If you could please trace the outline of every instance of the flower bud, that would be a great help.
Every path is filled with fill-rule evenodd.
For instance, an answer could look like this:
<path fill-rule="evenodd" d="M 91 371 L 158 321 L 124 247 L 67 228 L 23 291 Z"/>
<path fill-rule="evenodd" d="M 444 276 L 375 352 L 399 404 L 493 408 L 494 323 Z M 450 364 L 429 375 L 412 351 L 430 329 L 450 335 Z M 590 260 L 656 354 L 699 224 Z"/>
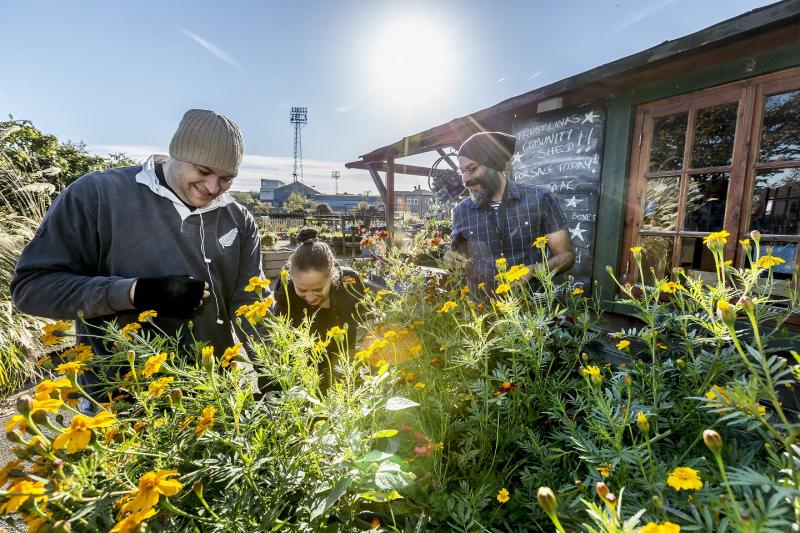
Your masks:
<path fill-rule="evenodd" d="M 585 362 L 587 362 L 589 357 L 587 356 L 589 355 L 584 352 L 581 355 L 581 359 Z"/>
<path fill-rule="evenodd" d="M 198 481 L 193 484 L 192 489 L 195 494 L 199 497 L 202 498 L 204 487 L 203 483 L 199 481 Z"/>
<path fill-rule="evenodd" d="M 606 483 L 602 482 L 597 482 L 596 487 L 596 491 L 598 495 L 602 498 L 605 498 L 609 491 L 608 487 L 607 487 Z"/>
<path fill-rule="evenodd" d="M 617 501 L 616 495 L 610 492 L 604 497 L 604 498 L 607 503 L 612 507 L 616 505 Z"/>
<path fill-rule="evenodd" d="M 182 401 L 183 396 L 182 391 L 180 388 L 175 388 L 170 391 L 170 395 L 169 396 L 171 401 L 176 405 L 180 405 Z"/>
<path fill-rule="evenodd" d="M 663 502 L 660 496 L 656 495 L 655 495 L 653 496 L 652 496 L 651 500 L 653 507 L 657 508 L 661 508 Z"/>
<path fill-rule="evenodd" d="M 753 311 L 755 305 L 753 300 L 750 296 L 744 295 L 738 300 L 738 304 L 745 312 L 749 313 Z"/>
<path fill-rule="evenodd" d="M 630 386 L 632 383 L 632 378 L 631 374 L 626 373 L 623 379 L 626 386 Z"/>
<path fill-rule="evenodd" d="M 724 300 L 719 300 L 717 303 L 717 316 L 724 322 L 730 326 L 732 326 L 735 319 L 736 312 L 734 306 Z"/>
<path fill-rule="evenodd" d="M 613 275 L 614 271 L 612 267 L 613 266 L 608 265 L 607 264 L 605 268 L 608 274 Z"/>
<path fill-rule="evenodd" d="M 16 405 L 18 412 L 24 416 L 28 416 L 32 409 L 33 405 L 33 401 L 31 397 L 27 395 L 20 397 L 17 401 Z"/>
<path fill-rule="evenodd" d="M 582 493 L 585 491 L 585 487 L 582 481 L 580 480 L 575 480 L 575 485 L 577 490 L 581 493 Z"/>
<path fill-rule="evenodd" d="M 752 240 L 756 243 L 756 246 L 758 246 L 760 241 L 761 235 L 759 231 L 758 230 L 754 230 L 750 232 L 750 236 Z"/>
<path fill-rule="evenodd" d="M 18 444 L 22 444 L 23 442 L 22 436 L 15 428 L 15 430 L 7 432 L 6 435 L 7 440 L 13 443 Z"/>
<path fill-rule="evenodd" d="M 675 363 L 677 367 L 682 369 L 683 368 L 687 365 L 686 364 L 684 360 L 679 358 L 679 359 L 676 360 Z"/>
<path fill-rule="evenodd" d="M 132 350 L 128 350 L 126 353 L 126 358 L 130 366 L 133 368 L 135 365 L 136 353 Z"/>
<path fill-rule="evenodd" d="M 723 441 L 720 435 L 716 430 L 708 429 L 703 432 L 703 440 L 706 446 L 714 453 L 719 453 L 723 446 Z"/>
<path fill-rule="evenodd" d="M 537 500 L 542 509 L 549 515 L 555 513 L 557 506 L 557 502 L 556 497 L 552 490 L 548 487 L 539 487 L 537 494 Z"/>
<path fill-rule="evenodd" d="M 585 368 L 582 366 L 580 366 L 578 370 L 578 373 L 582 378 L 585 374 Z"/>
<path fill-rule="evenodd" d="M 637 425 L 640 430 L 644 433 L 648 433 L 650 428 L 648 419 L 644 412 L 640 411 L 637 415 Z"/>

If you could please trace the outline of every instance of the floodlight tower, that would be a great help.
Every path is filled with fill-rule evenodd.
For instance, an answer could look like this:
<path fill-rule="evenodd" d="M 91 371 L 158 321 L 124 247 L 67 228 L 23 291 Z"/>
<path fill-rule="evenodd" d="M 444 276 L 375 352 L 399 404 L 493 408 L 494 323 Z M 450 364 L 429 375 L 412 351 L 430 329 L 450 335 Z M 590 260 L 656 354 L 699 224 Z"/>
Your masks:
<path fill-rule="evenodd" d="M 331 175 L 335 182 L 335 194 L 338 195 L 338 181 L 340 178 L 340 171 L 336 170 L 333 170 L 331 174 Z"/>
<path fill-rule="evenodd" d="M 291 107 L 290 114 L 290 122 L 294 127 L 294 156 L 293 179 L 295 183 L 298 181 L 298 174 L 302 183 L 303 177 L 302 154 L 302 148 L 301 131 L 302 127 L 306 125 L 308 121 L 307 116 L 307 107 Z"/>

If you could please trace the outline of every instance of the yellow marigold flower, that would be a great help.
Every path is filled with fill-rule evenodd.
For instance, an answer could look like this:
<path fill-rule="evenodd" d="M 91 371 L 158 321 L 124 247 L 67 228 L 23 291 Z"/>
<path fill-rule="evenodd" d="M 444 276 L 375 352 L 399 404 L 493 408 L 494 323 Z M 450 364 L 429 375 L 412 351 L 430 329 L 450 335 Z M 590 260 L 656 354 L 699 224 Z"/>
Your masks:
<path fill-rule="evenodd" d="M 254 276 L 249 279 L 248 283 L 243 290 L 247 292 L 252 292 L 258 289 L 268 289 L 271 281 L 268 279 L 261 278 L 257 276 Z"/>
<path fill-rule="evenodd" d="M 35 399 L 40 400 L 49 399 L 54 392 L 58 392 L 59 389 L 72 387 L 69 380 L 65 378 L 60 378 L 55 381 L 49 379 L 45 379 L 36 386 L 35 391 Z"/>
<path fill-rule="evenodd" d="M 130 340 L 131 338 L 131 334 L 139 331 L 142 327 L 140 323 L 136 322 L 133 322 L 126 325 L 120 330 L 120 334 L 123 339 Z"/>
<path fill-rule="evenodd" d="M 94 429 L 110 427 L 116 423 L 116 416 L 106 411 L 102 411 L 91 418 L 81 414 L 77 414 L 71 419 L 69 428 L 58 436 L 53 441 L 53 450 L 66 449 L 71 454 L 85 448 L 89 445 Z"/>
<path fill-rule="evenodd" d="M 46 500 L 44 486 L 45 482 L 36 482 L 25 479 L 19 481 L 9 488 L 6 496 L 7 500 L 0 505 L 0 514 L 8 514 L 16 512 L 29 498 L 33 498 L 37 501 Z"/>
<path fill-rule="evenodd" d="M 498 492 L 498 493 L 496 497 L 497 501 L 501 504 L 508 502 L 510 498 L 510 494 L 508 490 L 504 487 Z"/>
<path fill-rule="evenodd" d="M 43 335 L 39 338 L 44 345 L 51 346 L 57 344 L 63 341 L 67 330 L 69 327 L 66 321 L 58 321 L 54 323 L 45 325 L 43 329 Z"/>
<path fill-rule="evenodd" d="M 731 400 L 726 388 L 714 384 L 711 389 L 705 393 L 705 397 L 714 401 L 705 404 L 710 407 L 716 407 L 719 409 L 732 405 Z"/>
<path fill-rule="evenodd" d="M 216 413 L 216 408 L 212 406 L 208 406 L 203 409 L 201 417 L 195 430 L 195 432 L 198 436 L 203 434 L 208 428 L 212 427 L 215 421 L 214 417 Z"/>
<path fill-rule="evenodd" d="M 280 275 L 281 281 L 283 284 L 287 283 L 289 274 L 288 270 L 281 270 Z"/>
<path fill-rule="evenodd" d="M 662 292 L 669 293 L 674 293 L 678 290 L 683 290 L 683 288 L 680 284 L 673 281 L 668 281 L 661 284 L 659 288 Z"/>
<path fill-rule="evenodd" d="M 115 524 L 115 526 L 108 533 L 134 533 L 140 530 L 140 525 L 146 520 L 156 515 L 157 513 L 156 509 L 151 508 L 141 512 L 130 513 L 124 518 Z"/>
<path fill-rule="evenodd" d="M 166 361 L 167 357 L 167 352 L 162 352 L 160 353 L 149 357 L 145 363 L 144 369 L 142 373 L 143 377 L 148 378 L 154 374 L 158 373 L 160 369 L 162 364 Z"/>
<path fill-rule="evenodd" d="M 735 317 L 736 313 L 735 308 L 728 302 L 724 300 L 719 300 L 717 303 L 717 307 L 716 309 L 718 317 L 724 322 L 731 324 L 735 321 Z"/>
<path fill-rule="evenodd" d="M 333 326 L 332 328 L 327 331 L 327 336 L 328 338 L 339 337 L 343 336 L 346 334 L 346 330 L 345 330 L 338 326 Z"/>
<path fill-rule="evenodd" d="M 506 275 L 506 279 L 509 284 L 515 281 L 519 280 L 528 275 L 530 271 L 529 268 L 521 265 L 515 265 Z"/>
<path fill-rule="evenodd" d="M 725 266 L 732 266 L 733 262 L 732 260 L 725 260 L 727 261 L 723 261 L 722 265 Z"/>
<path fill-rule="evenodd" d="M 27 424 L 24 416 L 20 414 L 17 414 L 7 421 L 5 428 L 7 432 L 11 432 L 15 429 L 26 430 L 27 428 Z"/>
<path fill-rule="evenodd" d="M 498 286 L 495 291 L 496 294 L 502 294 L 507 292 L 510 291 L 510 285 L 505 283 L 503 283 Z"/>
<path fill-rule="evenodd" d="M 8 462 L 0 471 L 0 487 L 5 486 L 9 478 L 9 474 L 14 470 L 24 470 L 24 466 L 22 466 L 22 461 L 15 459 Z"/>
<path fill-rule="evenodd" d="M 241 316 L 246 314 L 250 307 L 248 304 L 243 304 L 236 309 L 235 314 L 237 316 Z"/>
<path fill-rule="evenodd" d="M 581 287 L 577 287 L 571 291 L 571 294 L 575 296 L 578 296 L 583 294 L 584 293 L 584 289 Z"/>
<path fill-rule="evenodd" d="M 770 269 L 775 266 L 785 263 L 785 261 L 781 258 L 770 255 L 767 255 L 760 257 L 756 263 L 756 268 Z"/>
<path fill-rule="evenodd" d="M 417 320 L 410 324 L 410 329 L 415 330 L 423 326 L 424 324 L 424 322 Z"/>
<path fill-rule="evenodd" d="M 154 310 L 146 310 L 141 312 L 138 316 L 138 322 L 144 322 L 148 320 L 149 319 L 158 317 L 157 316 L 157 312 Z"/>
<path fill-rule="evenodd" d="M 452 310 L 457 307 L 457 304 L 453 301 L 448 301 L 443 304 L 442 305 L 437 311 L 438 314 L 442 314 L 450 312 Z"/>
<path fill-rule="evenodd" d="M 704 238 L 703 243 L 710 248 L 715 246 L 717 247 L 721 247 L 727 243 L 727 238 L 730 234 L 726 231 L 722 230 L 724 231 L 714 232 L 710 234 Z"/>
<path fill-rule="evenodd" d="M 330 342 L 330 341 L 331 340 L 327 339 L 325 341 L 321 340 L 317 341 L 315 344 L 314 350 L 317 352 L 321 352 L 326 349 Z M 370 353 L 367 355 L 371 355 L 371 351 Z"/>
<path fill-rule="evenodd" d="M 151 396 L 156 397 L 161 395 L 164 391 L 168 385 L 174 381 L 174 377 L 162 377 L 151 383 L 148 388 L 148 392 Z"/>
<path fill-rule="evenodd" d="M 666 350 L 668 347 L 668 346 L 662 343 L 658 343 L 657 342 L 656 347 L 662 350 Z"/>
<path fill-rule="evenodd" d="M 422 382 L 419 382 L 415 384 L 415 388 L 420 389 L 424 389 L 426 386 L 426 384 Z"/>
<path fill-rule="evenodd" d="M 606 462 L 602 462 L 596 469 L 601 475 L 601 476 L 605 478 L 609 477 L 610 474 L 613 469 L 613 467 L 610 463 Z"/>
<path fill-rule="evenodd" d="M 678 491 L 683 490 L 696 490 L 703 487 L 703 483 L 697 470 L 689 467 L 676 467 L 669 475 L 667 481 L 668 485 Z"/>
<path fill-rule="evenodd" d="M 93 355 L 91 347 L 82 342 L 64 351 L 61 355 L 62 359 L 68 359 L 83 362 L 89 361 Z"/>
<path fill-rule="evenodd" d="M 495 262 L 498 267 L 507 265 L 506 264 L 506 258 L 502 257 L 498 259 Z"/>
<path fill-rule="evenodd" d="M 481 282 L 477 285 L 477 289 L 480 290 L 485 290 L 485 282 Z"/>
<path fill-rule="evenodd" d="M 237 356 L 240 352 L 242 348 L 242 343 L 237 343 L 233 346 L 228 348 L 224 351 L 222 359 L 220 363 L 222 367 L 226 368 L 231 365 L 232 359 Z"/>
<path fill-rule="evenodd" d="M 161 496 L 172 496 L 178 493 L 183 486 L 179 481 L 168 478 L 179 475 L 179 472 L 175 470 L 159 470 L 158 472 L 150 471 L 143 475 L 139 481 L 138 488 L 131 492 L 132 499 L 124 504 L 119 512 L 124 513 L 130 511 L 135 513 L 147 510 L 156 506 Z"/>
<path fill-rule="evenodd" d="M 680 533 L 680 526 L 676 524 L 667 521 L 659 525 L 653 522 L 650 522 L 641 528 L 641 533 Z"/>
<path fill-rule="evenodd" d="M 739 240 L 739 243 L 745 251 L 749 250 L 749 249 L 751 245 L 750 239 L 746 238 L 747 239 Z"/>
<path fill-rule="evenodd" d="M 603 378 L 602 377 L 601 371 L 599 367 L 594 365 L 589 365 L 583 369 L 584 371 L 584 375 L 589 377 L 593 384 L 598 384 L 602 383 Z"/>
<path fill-rule="evenodd" d="M 62 375 L 68 375 L 73 374 L 78 375 L 83 374 L 85 370 L 85 367 L 82 362 L 72 361 L 70 362 L 62 363 L 56 367 L 56 372 Z"/>
<path fill-rule="evenodd" d="M 422 352 L 423 348 L 421 344 L 416 344 L 410 348 L 410 353 L 412 357 L 416 357 L 417 356 Z"/>
<path fill-rule="evenodd" d="M 533 246 L 540 249 L 544 249 L 547 245 L 548 243 L 548 237 L 546 236 L 541 236 L 536 238 L 535 243 L 534 241 Z"/>
<path fill-rule="evenodd" d="M 45 412 L 58 413 L 59 408 L 63 405 L 63 401 L 60 399 L 53 399 L 47 398 L 41 400 L 34 398 L 32 402 L 30 413 L 32 415 L 40 411 Z"/>
<path fill-rule="evenodd" d="M 633 254 L 641 254 L 642 250 L 642 247 L 638 246 L 633 246 L 635 247 L 631 247 L 630 250 Z"/>
<path fill-rule="evenodd" d="M 630 347 L 630 341 L 626 339 L 624 339 L 615 345 L 618 350 L 628 350 Z"/>

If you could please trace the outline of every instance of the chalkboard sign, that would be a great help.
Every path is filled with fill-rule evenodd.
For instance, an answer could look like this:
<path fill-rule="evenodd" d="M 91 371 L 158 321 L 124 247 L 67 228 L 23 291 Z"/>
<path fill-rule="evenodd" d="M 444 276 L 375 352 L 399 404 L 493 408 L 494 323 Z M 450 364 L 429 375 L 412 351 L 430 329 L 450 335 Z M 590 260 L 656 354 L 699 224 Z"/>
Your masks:
<path fill-rule="evenodd" d="M 577 284 L 584 285 L 587 294 L 591 288 L 591 283 L 598 204 L 600 192 L 603 142 L 605 123 L 605 110 L 597 105 L 539 114 L 535 118 L 513 123 L 513 134 L 517 137 L 516 152 L 512 160 L 512 177 L 518 183 L 541 185 L 554 193 L 565 216 L 576 255 L 576 262 L 569 274 L 574 277 Z"/>

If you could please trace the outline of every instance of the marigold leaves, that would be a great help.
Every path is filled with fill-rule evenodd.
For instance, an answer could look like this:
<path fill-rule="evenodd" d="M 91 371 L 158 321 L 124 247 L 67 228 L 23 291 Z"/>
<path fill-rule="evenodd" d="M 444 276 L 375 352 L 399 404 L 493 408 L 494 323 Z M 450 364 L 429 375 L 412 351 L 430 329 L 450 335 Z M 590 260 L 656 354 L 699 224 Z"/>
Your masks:
<path fill-rule="evenodd" d="M 388 429 L 380 431 L 379 431 L 373 434 L 372 438 L 378 439 L 376 438 L 389 438 L 393 437 L 398 434 L 398 430 L 392 429 Z"/>

